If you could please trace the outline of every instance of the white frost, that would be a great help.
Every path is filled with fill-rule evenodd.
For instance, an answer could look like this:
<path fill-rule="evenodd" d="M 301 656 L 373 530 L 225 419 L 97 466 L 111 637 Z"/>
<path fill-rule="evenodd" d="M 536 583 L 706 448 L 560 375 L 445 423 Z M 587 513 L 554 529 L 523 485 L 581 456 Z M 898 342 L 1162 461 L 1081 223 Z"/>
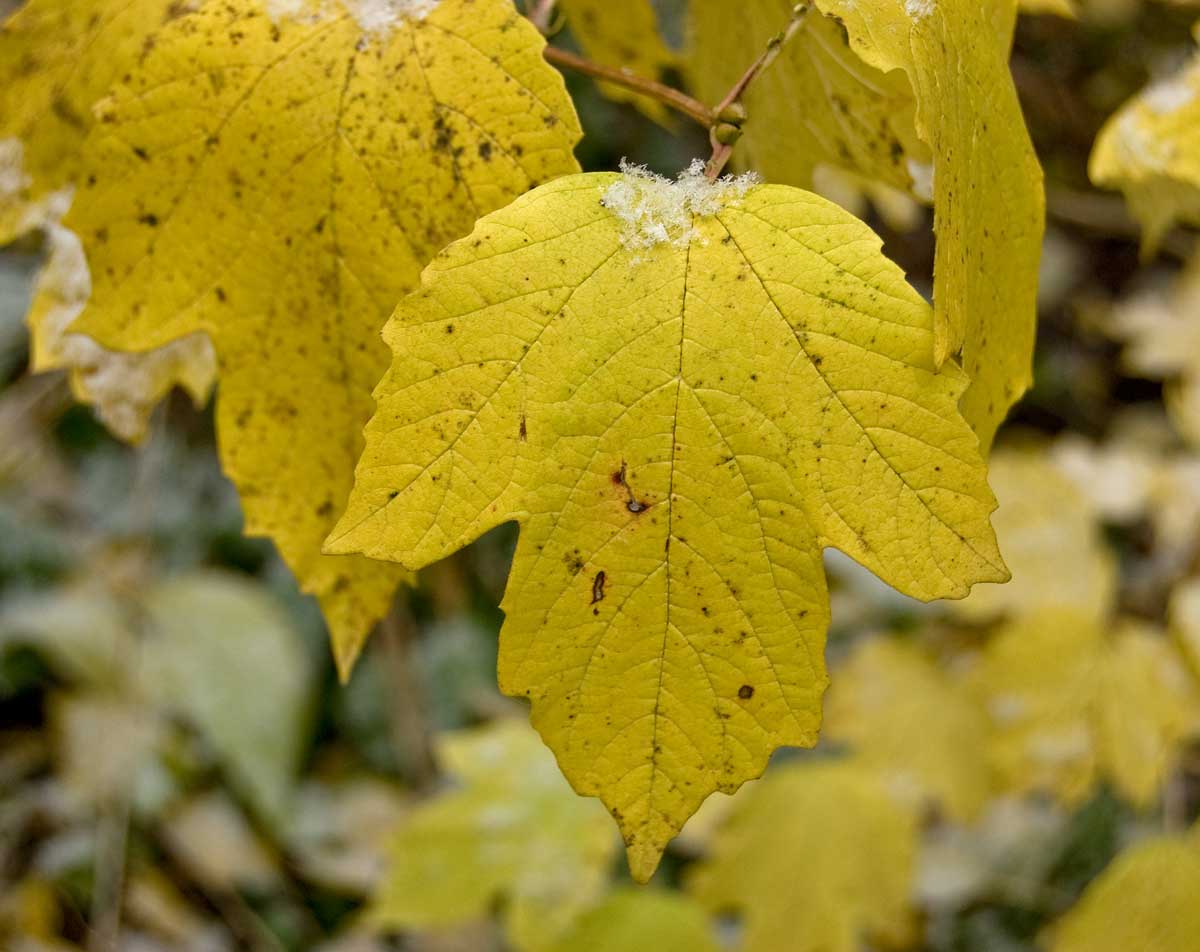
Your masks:
<path fill-rule="evenodd" d="M 621 239 L 626 248 L 644 250 L 660 244 L 669 244 L 678 248 L 686 247 L 696 236 L 695 219 L 715 215 L 724 207 L 743 198 L 749 189 L 758 183 L 758 177 L 750 173 L 735 177 L 725 176 L 712 183 L 705 178 L 703 161 L 697 159 L 674 181 L 622 160 L 621 167 L 622 177 L 606 189 L 601 200 L 603 205 L 619 218 L 623 224 Z"/>
<path fill-rule="evenodd" d="M 266 0 L 267 13 L 274 22 L 289 20 L 316 21 L 325 18 L 333 8 L 339 7 L 352 15 L 365 33 L 374 34 L 384 34 L 404 20 L 424 20 L 438 5 L 441 0 L 337 0 L 336 4 L 328 0 Z"/>
<path fill-rule="evenodd" d="M 914 22 L 928 17 L 934 12 L 935 6 L 935 0 L 906 0 L 905 8 L 908 15 Z"/>
<path fill-rule="evenodd" d="M 1165 115 L 1175 112 L 1191 103 L 1197 92 L 1182 78 L 1158 83 L 1152 86 L 1144 95 L 1144 101 L 1149 109 L 1156 114 Z"/>

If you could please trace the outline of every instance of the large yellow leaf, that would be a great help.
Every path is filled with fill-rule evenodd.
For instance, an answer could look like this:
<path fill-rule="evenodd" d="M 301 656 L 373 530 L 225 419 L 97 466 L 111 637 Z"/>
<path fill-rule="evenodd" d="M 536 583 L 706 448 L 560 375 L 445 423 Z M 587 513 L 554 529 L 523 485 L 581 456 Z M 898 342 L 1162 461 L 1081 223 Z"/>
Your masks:
<path fill-rule="evenodd" d="M 1069 611 L 1047 610 L 1006 627 L 987 647 L 981 664 L 971 672 L 971 684 L 993 720 L 991 756 L 1001 787 L 1012 792 L 1039 791 L 1053 793 L 1069 804 L 1084 799 L 1100 779 L 1108 779 L 1130 802 L 1143 807 L 1152 800 L 1176 757 L 1182 741 L 1200 725 L 1196 688 L 1171 644 L 1163 635 L 1126 624 L 1110 635 L 1085 616 Z"/>
<path fill-rule="evenodd" d="M 708 795 L 759 775 L 774 747 L 815 742 L 826 678 L 822 654 L 829 612 L 820 549 L 836 545 L 903 591 L 920 598 L 962 597 L 973 582 L 1007 577 L 987 519 L 994 506 L 974 436 L 956 409 L 966 379 L 954 364 L 932 365 L 932 314 L 863 224 L 819 197 L 790 187 L 704 182 L 698 161 L 677 183 L 642 173 L 576 175 L 540 188 L 482 220 L 471 237 L 451 246 L 425 270 L 422 290 L 404 301 L 384 331 L 395 361 L 382 382 L 348 511 L 331 537 L 331 552 L 360 552 L 417 568 L 444 557 L 502 522 L 523 524 L 505 600 L 499 671 L 504 692 L 532 699 L 534 721 L 578 792 L 601 797 L 623 828 L 635 877 L 648 879 L 668 841 Z"/>
<path fill-rule="evenodd" d="M 577 169 L 571 150 L 580 132 L 560 77 L 541 57 L 543 41 L 506 0 L 452 0 L 382 5 L 277 3 L 295 13 L 271 19 L 257 0 L 230 0 L 169 23 L 159 32 L 140 66 L 106 103 L 87 155 L 89 174 L 68 222 L 84 241 L 94 278 L 93 299 L 74 327 L 108 346 L 143 351 L 200 330 L 210 333 L 220 358 L 219 434 L 224 467 L 240 489 L 249 532 L 272 536 L 305 589 L 320 598 L 343 673 L 349 669 L 371 624 L 383 613 L 401 572 L 364 559 L 322 557 L 319 546 L 349 491 L 361 426 L 371 411 L 370 391 L 387 362 L 377 334 L 385 316 L 436 250 L 470 230 L 475 218 L 542 180 Z"/>
<path fill-rule="evenodd" d="M 1164 837 L 1148 840 L 1119 855 L 1097 880 L 1090 885 L 1077 905 L 1051 930 L 1052 941 L 1046 945 L 1050 952 L 1200 952 L 1200 831 L 1193 831 L 1190 837 Z"/>
<path fill-rule="evenodd" d="M 142 57 L 150 36 L 167 21 L 185 14 L 194 4 L 188 0 L 30 0 L 0 27 L 0 143 L 0 169 L 7 167 L 16 189 L 0 187 L 0 245 L 31 227 L 29 211 L 53 192 L 76 182 L 82 169 L 80 147 L 92 123 L 92 108 L 118 78 Z"/>
<path fill-rule="evenodd" d="M 712 856 L 691 873 L 687 888 L 714 911 L 738 910 L 742 920 L 741 952 L 858 952 L 869 938 L 887 946 L 903 947 L 916 936 L 909 900 L 916 849 L 916 819 L 890 799 L 874 773 L 852 761 L 780 767 L 741 798 L 712 844 Z"/>
<path fill-rule="evenodd" d="M 383 928 L 438 929 L 486 917 L 501 899 L 509 941 L 519 950 L 541 950 L 557 940 L 580 913 L 600 899 L 618 845 L 607 816 L 597 803 L 576 797 L 561 776 L 549 751 L 524 722 L 504 721 L 485 728 L 445 735 L 438 746 L 442 767 L 461 785 L 413 811 L 402 823 L 391 844 L 391 863 L 367 914 L 373 924 Z"/>
<path fill-rule="evenodd" d="M 1104 543 L 1098 513 L 1071 479 L 1060 472 L 1041 452 L 1006 451 L 997 453 L 989 463 L 989 478 L 1001 505 L 992 520 L 1013 579 L 1006 586 L 982 585 L 953 607 L 956 613 L 975 621 L 1035 614 L 1047 609 L 1068 608 L 1097 625 L 1110 611 L 1115 594 L 1116 572 L 1113 556 Z"/>
<path fill-rule="evenodd" d="M 1174 77 L 1154 83 L 1119 110 L 1100 131 L 1088 170 L 1095 184 L 1123 190 L 1132 210 L 1145 227 L 1144 243 L 1147 251 L 1153 252 L 1168 229 L 1177 221 L 1200 225 L 1200 54 Z M 1195 31 L 1200 41 L 1200 24 Z"/>
<path fill-rule="evenodd" d="M 963 411 L 987 448 L 1005 414 L 1031 384 L 1036 317 L 1036 290 L 1044 223 L 1042 173 L 1028 135 L 1007 62 L 1016 8 L 1015 0 L 880 0 L 869 4 L 850 0 L 816 0 L 820 10 L 842 17 L 852 48 L 869 64 L 881 71 L 901 70 L 907 75 L 917 102 L 916 129 L 933 153 L 933 193 L 937 239 L 935 270 L 935 350 L 938 363 L 959 351 L 972 384 L 963 401 Z"/>
<path fill-rule="evenodd" d="M 918 816 L 930 804 L 961 820 L 973 819 L 992 790 L 985 745 L 989 727 L 986 715 L 967 691 L 913 645 L 893 638 L 874 638 L 859 645 L 843 667 L 839 669 L 825 707 L 825 737 L 850 744 L 858 761 L 876 769 L 895 799 L 910 804 Z"/>
<path fill-rule="evenodd" d="M 664 71 L 676 65 L 676 56 L 666 45 L 660 33 L 656 12 L 650 0 L 559 0 L 558 7 L 565 13 L 572 32 L 577 39 L 585 55 L 599 63 L 620 68 L 649 79 L 660 79 Z M 631 102 L 652 119 L 664 123 L 671 114 L 661 103 L 611 84 L 602 83 L 599 88 L 607 95 L 617 101 Z"/>
<path fill-rule="evenodd" d="M 886 74 L 865 63 L 847 44 L 843 26 L 811 8 L 801 31 L 789 42 L 774 65 L 755 80 L 744 98 L 749 118 L 737 152 L 770 181 L 810 188 L 816 167 L 826 165 L 861 172 L 869 178 L 908 190 L 927 164 L 930 152 L 916 135 L 913 91 L 903 73 Z M 715 105 L 788 22 L 794 6 L 791 0 L 746 0 L 740 4 L 719 0 L 697 0 L 689 4 L 690 47 L 687 63 L 690 81 L 701 97 Z"/>

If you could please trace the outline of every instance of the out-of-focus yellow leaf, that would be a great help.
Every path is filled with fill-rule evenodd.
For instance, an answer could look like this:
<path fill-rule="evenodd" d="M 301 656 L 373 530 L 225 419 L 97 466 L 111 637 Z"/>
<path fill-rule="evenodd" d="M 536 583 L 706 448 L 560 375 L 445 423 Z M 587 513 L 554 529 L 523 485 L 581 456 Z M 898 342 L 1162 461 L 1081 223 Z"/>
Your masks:
<path fill-rule="evenodd" d="M 1040 791 L 1053 793 L 1069 804 L 1082 800 L 1103 777 L 1131 802 L 1142 807 L 1152 800 L 1175 759 L 1181 741 L 1197 728 L 1200 709 L 1196 688 L 1169 640 L 1159 633 L 1125 624 L 1110 635 L 1081 612 L 1047 609 L 1005 627 L 987 647 L 979 665 L 971 671 L 970 682 L 994 722 L 990 753 L 1000 786 L 1010 792 Z"/>
<path fill-rule="evenodd" d="M 631 952 L 637 950 L 660 952 L 720 952 L 706 911 L 692 900 L 677 893 L 651 889 L 619 889 L 610 894 L 603 903 L 583 915 L 565 938 L 554 947 L 557 952 Z"/>
<path fill-rule="evenodd" d="M 645 78 L 660 79 L 664 71 L 676 65 L 677 57 L 666 45 L 660 32 L 657 15 L 651 0 L 558 0 L 557 6 L 566 16 L 571 30 L 587 58 L 605 65 L 623 69 Z M 611 84 L 601 83 L 598 88 L 615 101 L 630 102 L 655 121 L 666 122 L 671 115 L 664 105 L 657 101 Z"/>
<path fill-rule="evenodd" d="M 989 464 L 989 478 L 1000 504 L 992 520 L 1013 579 L 1006 585 L 978 585 L 967 598 L 952 605 L 954 612 L 973 620 L 988 620 L 1002 615 L 1015 616 L 1036 614 L 1046 609 L 1067 608 L 1097 623 L 1111 608 L 1116 580 L 1114 560 L 1104 543 L 1096 512 L 1073 482 L 1061 473 L 1041 451 L 996 453 Z"/>
<path fill-rule="evenodd" d="M 561 78 L 542 58 L 543 40 L 507 0 L 447 0 L 390 4 L 281 2 L 267 6 L 255 0 L 228 0 L 163 25 L 139 63 L 105 102 L 85 158 L 87 173 L 67 223 L 82 238 L 92 269 L 93 297 L 73 329 L 116 349 L 145 350 L 201 330 L 210 334 L 220 358 L 219 434 L 224 467 L 240 489 L 248 532 L 271 536 L 305 589 L 320 599 L 342 672 L 347 673 L 370 627 L 385 610 L 402 571 L 363 559 L 323 557 L 319 547 L 347 496 L 374 385 L 387 363 L 378 334 L 385 317 L 435 252 L 469 231 L 476 218 L 543 180 L 578 170 L 572 152 L 580 130 Z"/>
<path fill-rule="evenodd" d="M 1187 661 L 1195 677 L 1200 679 L 1200 579 L 1193 579 L 1181 583 L 1172 593 L 1169 612 L 1170 630 L 1183 656 Z"/>
<path fill-rule="evenodd" d="M 1050 952 L 1200 952 L 1200 837 L 1194 831 L 1191 837 L 1159 838 L 1145 841 L 1119 855 L 1104 873 L 1088 887 L 1078 904 L 1050 930 L 1051 941 L 1046 945 Z"/>
<path fill-rule="evenodd" d="M 1144 228 L 1144 249 L 1151 254 L 1176 221 L 1200 225 L 1200 54 L 1191 63 L 1176 75 L 1150 85 L 1119 110 L 1104 127 L 1096 141 L 1089 168 L 1090 177 L 1097 185 L 1121 190 Z M 1195 31 L 1200 41 L 1200 24 Z"/>
<path fill-rule="evenodd" d="M 959 352 L 972 385 L 963 398 L 963 411 L 987 448 L 1002 419 L 1031 383 L 1036 316 L 1036 288 L 1044 225 L 1043 176 L 1026 129 L 1008 64 L 1016 0 L 880 0 L 869 4 L 850 0 L 816 0 L 817 7 L 842 19 L 852 48 L 866 63 L 883 72 L 904 71 L 917 103 L 916 130 L 932 151 L 932 185 L 937 243 L 935 270 L 935 352 L 938 363 Z"/>
<path fill-rule="evenodd" d="M 916 819 L 888 796 L 875 773 L 851 761 L 777 767 L 743 798 L 713 841 L 711 857 L 691 871 L 686 888 L 714 912 L 739 911 L 744 932 L 739 947 L 744 952 L 856 952 L 869 940 L 885 945 L 902 945 L 916 937 L 909 902 L 916 850 Z"/>
<path fill-rule="evenodd" d="M 1129 371 L 1147 378 L 1167 381 L 1166 406 L 1179 432 L 1194 445 L 1200 445 L 1200 254 L 1187 267 L 1168 290 L 1156 289 L 1145 292 L 1115 306 L 1109 322 L 1109 331 L 1117 338 L 1126 342 L 1122 360 Z M 1196 140 L 1198 174 L 1200 174 L 1200 135 Z M 1196 119 L 1200 123 L 1200 108 Z"/>
<path fill-rule="evenodd" d="M 167 21 L 187 13 L 196 4 L 190 0 L 30 0 L 0 26 L 0 246 L 41 223 L 39 207 L 56 191 L 75 184 L 82 172 L 81 146 L 93 120 L 92 108 L 122 74 L 134 67 L 145 51 L 149 38 Z"/>
<path fill-rule="evenodd" d="M 409 813 L 392 840 L 390 867 L 371 904 L 369 919 L 379 928 L 440 929 L 487 916 L 499 901 L 503 903 L 506 934 L 518 950 L 540 950 L 553 945 L 581 912 L 600 900 L 618 844 L 604 810 L 594 801 L 577 797 L 563 779 L 549 750 L 523 722 L 503 721 L 488 727 L 445 735 L 438 746 L 443 769 L 461 785 Z"/>
<path fill-rule="evenodd" d="M 120 438 L 137 444 L 145 437 L 152 410 L 174 386 L 180 385 L 200 408 L 207 400 L 216 378 L 216 356 L 206 335 L 196 333 L 141 354 L 107 351 L 89 337 L 66 331 L 85 306 L 91 291 L 90 275 L 81 245 L 76 235 L 58 224 L 48 224 L 46 230 L 50 255 L 38 278 L 33 301 L 27 319 L 31 336 L 31 369 L 35 371 L 66 370 L 76 399 L 92 406 L 105 425 Z"/>
<path fill-rule="evenodd" d="M 975 436 L 957 411 L 965 377 L 953 363 L 934 368 L 931 310 L 880 251 L 879 239 L 860 222 L 819 197 L 790 187 L 705 182 L 699 162 L 676 183 L 641 172 L 574 176 L 540 188 L 480 222 L 472 236 L 451 246 L 425 271 L 423 290 L 405 300 L 385 331 L 396 359 L 381 385 L 352 499 L 330 547 L 420 567 L 442 558 L 503 521 L 523 525 L 505 598 L 499 668 L 504 691 L 532 699 L 532 717 L 577 791 L 602 798 L 623 829 L 635 878 L 649 879 L 666 844 L 707 796 L 759 775 L 776 746 L 814 744 L 826 679 L 822 654 L 829 614 L 821 547 L 836 546 L 907 594 L 926 599 L 963 596 L 975 581 L 1007 579 L 987 518 L 994 506 Z"/>
<path fill-rule="evenodd" d="M 986 751 L 988 719 L 968 692 L 945 674 L 914 645 L 891 638 L 876 637 L 861 643 L 843 666 L 838 669 L 825 708 L 823 734 L 827 739 L 851 744 L 856 760 L 877 770 L 891 795 L 921 815 L 927 805 L 936 805 L 958 820 L 973 819 L 992 790 Z"/>
<path fill-rule="evenodd" d="M 749 118 L 737 152 L 769 181 L 811 188 L 814 171 L 820 164 L 861 173 L 865 178 L 908 191 L 913 185 L 914 171 L 927 166 L 931 152 L 916 134 L 914 93 L 903 73 L 886 73 L 867 64 L 847 44 L 843 26 L 814 7 L 808 11 L 803 27 L 785 47 L 777 61 L 752 84 L 744 98 Z M 790 0 L 746 0 L 737 4 L 720 0 L 697 0 L 689 5 L 690 47 L 687 64 L 692 84 L 703 100 L 715 105 L 787 24 L 795 4 Z"/>

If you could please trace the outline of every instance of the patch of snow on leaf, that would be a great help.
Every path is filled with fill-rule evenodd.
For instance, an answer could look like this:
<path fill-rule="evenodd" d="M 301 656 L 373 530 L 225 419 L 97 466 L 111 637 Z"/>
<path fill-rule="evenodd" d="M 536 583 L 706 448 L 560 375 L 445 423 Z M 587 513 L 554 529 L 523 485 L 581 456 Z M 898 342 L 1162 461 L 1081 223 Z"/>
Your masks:
<path fill-rule="evenodd" d="M 384 34 L 404 20 L 424 20 L 438 5 L 441 0 L 341 0 L 335 5 L 325 0 L 266 0 L 268 16 L 276 23 L 285 20 L 313 21 L 325 18 L 333 7 L 340 7 L 353 16 L 364 32 L 371 34 Z"/>
<path fill-rule="evenodd" d="M 913 21 L 918 21 L 926 18 L 934 12 L 935 6 L 935 0 L 906 0 L 905 8 L 908 15 Z"/>
<path fill-rule="evenodd" d="M 643 250 L 665 243 L 677 248 L 686 247 L 696 236 L 695 219 L 713 216 L 728 204 L 738 201 L 759 181 L 756 175 L 749 173 L 736 177 L 725 176 L 712 183 L 706 179 L 704 162 L 697 159 L 674 181 L 622 160 L 621 178 L 606 189 L 600 201 L 623 222 L 621 240 L 625 248 Z"/>
<path fill-rule="evenodd" d="M 1183 78 L 1154 84 L 1145 94 L 1144 100 L 1148 108 L 1157 115 L 1165 115 L 1175 112 L 1191 103 L 1197 93 Z"/>

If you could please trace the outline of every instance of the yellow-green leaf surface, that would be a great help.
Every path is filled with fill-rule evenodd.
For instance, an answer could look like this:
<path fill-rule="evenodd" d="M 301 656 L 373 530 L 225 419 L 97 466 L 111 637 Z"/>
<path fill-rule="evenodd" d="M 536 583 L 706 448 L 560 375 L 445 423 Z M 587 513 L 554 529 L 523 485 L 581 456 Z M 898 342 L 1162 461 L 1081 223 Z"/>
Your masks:
<path fill-rule="evenodd" d="M 1007 63 L 1016 8 L 1015 0 L 878 0 L 869 4 L 850 0 L 816 0 L 820 10 L 841 17 L 853 49 L 870 65 L 885 72 L 900 70 L 907 76 L 917 102 L 916 129 L 933 153 L 933 194 L 937 240 L 935 268 L 935 350 L 938 363 L 959 351 L 972 384 L 963 401 L 963 411 L 987 448 L 1005 414 L 1031 383 L 1036 317 L 1036 290 L 1044 223 L 1042 173 L 1028 135 Z"/>
<path fill-rule="evenodd" d="M 903 947 L 916 936 L 909 900 L 917 845 L 916 821 L 912 814 L 893 802 L 874 773 L 852 761 L 780 767 L 741 798 L 713 842 L 710 857 L 691 873 L 687 889 L 714 912 L 737 911 L 742 925 L 741 952 L 857 952 L 871 941 L 886 947 Z"/>
<path fill-rule="evenodd" d="M 953 607 L 955 612 L 973 621 L 992 621 L 1002 616 L 1017 617 L 1065 607 L 1098 625 L 1111 609 L 1115 595 L 1116 568 L 1112 554 L 1105 545 L 1098 512 L 1075 483 L 1048 461 L 1044 452 L 1005 451 L 996 453 L 989 463 L 989 479 L 1001 505 L 992 520 L 1013 579 L 1005 585 L 982 585 Z"/>
<path fill-rule="evenodd" d="M 622 827 L 635 877 L 648 879 L 667 843 L 708 795 L 759 775 L 776 746 L 814 744 L 819 724 L 828 608 L 821 549 L 836 545 L 903 591 L 921 598 L 962 597 L 973 582 L 1007 577 L 987 518 L 994 506 L 974 435 L 956 411 L 966 378 L 953 364 L 934 369 L 931 310 L 880 251 L 879 238 L 837 206 L 793 187 L 704 182 L 699 162 L 676 182 L 640 173 L 575 175 L 541 187 L 480 222 L 472 236 L 447 248 L 425 271 L 422 290 L 404 301 L 384 331 L 395 361 L 382 382 L 348 511 L 331 537 L 331 548 L 424 567 L 510 519 L 523 525 L 505 598 L 499 674 L 504 692 L 532 700 L 532 718 L 577 791 L 602 798 Z"/>
<path fill-rule="evenodd" d="M 565 14 L 572 33 L 587 57 L 602 64 L 623 69 L 645 78 L 660 79 L 664 71 L 675 66 L 677 57 L 666 45 L 660 32 L 657 16 L 651 0 L 559 0 L 557 7 Z M 607 83 L 601 83 L 599 89 L 616 101 L 631 102 L 652 119 L 664 123 L 671 113 L 659 102 Z"/>
<path fill-rule="evenodd" d="M 501 903 L 507 938 L 519 950 L 543 950 L 559 939 L 579 914 L 600 900 L 618 845 L 609 820 L 598 803 L 577 797 L 563 779 L 550 752 L 526 723 L 505 720 L 484 728 L 444 735 L 438 746 L 442 768 L 460 785 L 407 815 L 390 845 L 390 864 L 367 915 L 376 927 L 433 930 L 484 918 Z"/>
<path fill-rule="evenodd" d="M 1049 952 L 1200 952 L 1200 830 L 1193 830 L 1189 836 L 1151 839 L 1120 854 L 1103 874 L 1089 886 L 1078 903 L 1050 932 Z"/>
<path fill-rule="evenodd" d="M 8 242 L 29 226 L 28 209 L 55 191 L 76 182 L 82 168 L 80 149 L 92 121 L 92 107 L 124 72 L 134 67 L 144 53 L 149 38 L 163 23 L 186 13 L 193 4 L 185 0 L 30 0 L 0 27 L 0 136 L 1 170 L 6 166 L 19 188 L 0 188 L 0 244 Z"/>
<path fill-rule="evenodd" d="M 88 177 L 68 221 L 84 242 L 95 282 L 91 302 L 74 328 L 116 349 L 146 350 L 201 330 L 212 336 L 220 361 L 219 436 L 224 467 L 240 490 L 249 532 L 271 536 L 305 588 L 320 599 L 342 670 L 347 671 L 372 623 L 383 613 L 402 572 L 364 559 L 322 557 L 319 546 L 349 492 L 361 427 L 371 412 L 370 390 L 387 364 L 378 335 L 384 317 L 415 281 L 421 267 L 446 243 L 468 232 L 476 218 L 542 180 L 578 169 L 571 152 L 580 132 L 560 76 L 541 59 L 543 40 L 506 0 L 457 0 L 388 6 L 389 21 L 370 5 L 282 4 L 296 14 L 271 18 L 257 0 L 228 0 L 171 22 L 158 31 L 142 63 L 105 103 L 87 152 Z"/>
<path fill-rule="evenodd" d="M 964 688 L 949 677 L 917 647 L 897 639 L 879 637 L 862 643 L 837 672 L 825 708 L 824 737 L 850 745 L 857 761 L 869 765 L 879 773 L 893 797 L 911 806 L 917 815 L 923 815 L 927 806 L 935 806 L 958 820 L 971 820 L 987 800 L 991 787 L 986 748 L 989 725 L 985 713 Z"/>
<path fill-rule="evenodd" d="M 1095 184 L 1123 191 L 1132 210 L 1144 226 L 1146 250 L 1154 251 L 1168 229 L 1178 221 L 1200 226 L 1200 54 L 1175 76 L 1151 85 L 1118 111 L 1099 133 L 1088 171 Z M 1195 33 L 1200 42 L 1200 24 Z"/>
<path fill-rule="evenodd" d="M 652 889 L 619 889 L 609 895 L 603 903 L 583 915 L 567 936 L 555 946 L 556 952 L 629 952 L 640 949 L 656 952 L 719 952 L 719 946 L 705 910 L 693 900 L 678 893 Z"/>
<path fill-rule="evenodd" d="M 915 133 L 915 100 L 904 73 L 887 74 L 867 64 L 847 45 L 843 26 L 813 8 L 807 13 L 803 27 L 783 50 L 776 62 L 753 82 L 744 98 L 749 118 L 736 154 L 770 181 L 811 188 L 814 170 L 821 164 L 860 172 L 869 178 L 907 190 L 913 183 L 913 172 L 928 164 L 929 151 Z M 721 0 L 697 0 L 689 5 L 690 45 L 687 64 L 690 81 L 703 100 L 718 103 L 748 67 L 789 22 L 794 5 L 790 0 L 746 0 L 740 4 Z"/>
<path fill-rule="evenodd" d="M 31 369 L 37 372 L 66 369 L 75 399 L 94 407 L 98 416 L 115 435 L 134 444 L 144 439 L 152 411 L 174 386 L 180 385 L 200 408 L 207 400 L 216 378 L 216 356 L 210 341 L 202 334 L 193 334 L 141 354 L 107 350 L 85 336 L 66 331 L 85 306 L 91 291 L 90 273 L 78 237 L 62 226 L 51 224 L 46 229 L 49 256 L 37 280 L 34 296 L 27 318 L 31 341 Z"/>
<path fill-rule="evenodd" d="M 1008 626 L 988 645 L 981 663 L 970 674 L 970 682 L 994 723 L 989 749 L 1000 787 L 1009 792 L 1039 791 L 1054 794 L 1067 803 L 1081 802 L 1101 779 L 1108 779 L 1128 801 L 1143 807 L 1153 800 L 1183 741 L 1200 723 L 1196 687 L 1166 636 L 1126 624 L 1110 635 L 1078 612 L 1048 610 Z"/>

